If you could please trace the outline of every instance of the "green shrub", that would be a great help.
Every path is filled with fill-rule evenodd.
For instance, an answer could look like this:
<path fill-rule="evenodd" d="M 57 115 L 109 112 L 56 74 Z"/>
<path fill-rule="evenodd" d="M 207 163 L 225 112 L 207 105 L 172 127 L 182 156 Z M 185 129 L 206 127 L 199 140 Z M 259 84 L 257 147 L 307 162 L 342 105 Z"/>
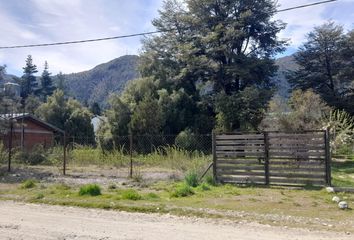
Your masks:
<path fill-rule="evenodd" d="M 7 154 L 7 150 L 3 144 L 1 140 L 0 143 L 0 163 L 4 163 L 6 160 L 8 155 Z"/>
<path fill-rule="evenodd" d="M 192 187 L 197 187 L 199 184 L 198 174 L 196 172 L 192 171 L 188 173 L 185 177 L 185 181 L 187 184 L 188 185 Z"/>
<path fill-rule="evenodd" d="M 197 140 L 195 134 L 190 131 L 192 130 L 187 129 L 187 130 L 180 132 L 177 136 L 175 140 L 175 144 L 177 147 L 191 151 L 195 150 L 197 145 Z"/>
<path fill-rule="evenodd" d="M 42 145 L 35 145 L 31 151 L 22 151 L 18 152 L 15 156 L 15 160 L 29 165 L 37 165 L 42 163 L 46 161 L 47 159 L 45 150 Z"/>
<path fill-rule="evenodd" d="M 194 194 L 194 192 L 190 186 L 184 183 L 185 184 L 178 185 L 175 190 L 171 193 L 171 197 L 183 197 L 190 196 Z"/>
<path fill-rule="evenodd" d="M 89 185 L 85 185 L 80 188 L 79 193 L 80 196 L 86 195 L 95 196 L 101 195 L 101 189 L 99 185 L 95 184 L 87 184 Z"/>
<path fill-rule="evenodd" d="M 44 194 L 42 193 L 38 193 L 35 198 L 39 200 L 39 199 L 43 199 L 44 198 Z"/>
<path fill-rule="evenodd" d="M 25 181 L 21 184 L 21 188 L 26 189 L 33 188 L 37 185 L 36 184 L 35 180 L 29 179 Z"/>
<path fill-rule="evenodd" d="M 138 192 L 133 189 L 129 189 L 124 191 L 123 192 L 121 195 L 122 199 L 135 200 L 133 201 L 140 200 L 142 199 L 142 197 Z"/>

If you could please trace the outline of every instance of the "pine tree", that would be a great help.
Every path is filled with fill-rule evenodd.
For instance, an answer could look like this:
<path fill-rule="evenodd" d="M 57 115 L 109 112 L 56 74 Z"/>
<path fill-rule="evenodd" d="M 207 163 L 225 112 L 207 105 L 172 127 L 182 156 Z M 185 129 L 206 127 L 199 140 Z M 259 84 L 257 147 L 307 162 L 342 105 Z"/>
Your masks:
<path fill-rule="evenodd" d="M 28 55 L 27 59 L 26 60 L 26 66 L 23 68 L 24 72 L 23 70 L 24 76 L 23 74 L 21 84 L 22 86 L 21 97 L 25 99 L 31 94 L 36 94 L 38 90 L 38 84 L 35 76 L 33 75 L 38 72 L 37 67 L 37 66 L 33 64 L 33 60 L 31 55 Z"/>
<path fill-rule="evenodd" d="M 64 94 L 66 89 L 65 82 L 65 77 L 63 73 L 62 72 L 58 72 L 60 73 L 57 76 L 57 83 L 56 85 L 57 89 L 58 89 L 64 92 Z"/>
<path fill-rule="evenodd" d="M 43 72 L 41 76 L 41 96 L 44 101 L 46 100 L 47 96 L 48 96 L 52 95 L 55 89 L 55 88 L 53 85 L 52 79 L 50 75 L 52 74 L 48 71 L 48 65 L 47 61 L 45 61 L 44 68 Z"/>

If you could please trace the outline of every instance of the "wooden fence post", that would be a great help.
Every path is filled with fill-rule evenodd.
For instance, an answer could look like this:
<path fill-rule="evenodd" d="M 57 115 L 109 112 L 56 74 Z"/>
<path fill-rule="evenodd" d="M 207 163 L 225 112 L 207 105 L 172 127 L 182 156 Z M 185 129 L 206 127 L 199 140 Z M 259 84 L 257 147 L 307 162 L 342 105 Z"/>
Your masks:
<path fill-rule="evenodd" d="M 217 163 L 216 148 L 216 135 L 214 129 L 212 132 L 212 147 L 213 163 L 213 177 L 215 182 L 218 182 L 217 175 L 217 165 L 216 161 Z"/>
<path fill-rule="evenodd" d="M 129 152 L 130 156 L 130 166 L 129 177 L 132 178 L 133 176 L 133 140 L 132 131 L 130 131 L 129 138 L 129 142 L 130 148 Z"/>
<path fill-rule="evenodd" d="M 329 186 L 331 186 L 331 161 L 330 144 L 330 138 L 329 129 L 327 128 L 324 135 L 325 145 L 325 157 L 326 175 L 326 184 Z"/>
<path fill-rule="evenodd" d="M 269 175 L 270 175 L 269 172 L 269 137 L 267 132 L 265 132 L 263 133 L 264 137 L 264 154 L 265 160 L 264 164 L 265 170 L 265 184 L 268 185 L 270 184 Z"/>

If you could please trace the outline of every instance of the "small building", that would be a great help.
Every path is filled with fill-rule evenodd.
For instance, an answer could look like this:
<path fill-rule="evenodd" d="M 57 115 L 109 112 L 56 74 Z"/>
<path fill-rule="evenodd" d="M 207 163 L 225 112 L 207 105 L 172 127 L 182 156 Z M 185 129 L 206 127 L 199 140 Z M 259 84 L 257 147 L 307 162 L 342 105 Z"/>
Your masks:
<path fill-rule="evenodd" d="M 11 142 L 12 148 L 20 148 L 26 150 L 30 150 L 37 145 L 41 145 L 45 148 L 49 148 L 53 146 L 55 142 L 55 137 L 63 135 L 64 131 L 31 115 L 26 113 L 22 114 L 6 114 L 0 115 L 0 117 L 5 123 L 6 128 L 0 136 L 1 141 L 2 140 L 5 147 L 9 147 Z"/>

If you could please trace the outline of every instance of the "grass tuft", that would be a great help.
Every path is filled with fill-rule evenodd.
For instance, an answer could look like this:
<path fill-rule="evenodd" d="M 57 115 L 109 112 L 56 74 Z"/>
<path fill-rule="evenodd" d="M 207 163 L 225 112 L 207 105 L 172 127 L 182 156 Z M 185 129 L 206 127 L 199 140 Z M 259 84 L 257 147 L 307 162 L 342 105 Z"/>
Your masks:
<path fill-rule="evenodd" d="M 92 196 L 96 196 L 101 195 L 101 189 L 99 185 L 95 184 L 87 184 L 89 185 L 85 185 L 80 188 L 79 193 L 80 196 L 87 195 Z"/>
<path fill-rule="evenodd" d="M 173 192 L 171 193 L 171 197 L 177 197 L 175 198 L 181 197 L 185 197 L 190 196 L 194 194 L 194 192 L 190 186 L 184 183 L 182 184 L 177 186 Z"/>
<path fill-rule="evenodd" d="M 142 197 L 138 192 L 133 189 L 127 189 L 122 192 L 121 197 L 123 199 L 131 200 L 135 201 L 143 199 L 142 198 Z"/>
<path fill-rule="evenodd" d="M 26 189 L 33 188 L 37 185 L 36 184 L 35 180 L 29 179 L 25 181 L 21 184 L 21 188 Z"/>
<path fill-rule="evenodd" d="M 185 177 L 185 181 L 188 186 L 193 187 L 197 187 L 199 185 L 199 181 L 197 173 L 194 171 L 192 171 L 188 173 L 187 174 Z"/>

